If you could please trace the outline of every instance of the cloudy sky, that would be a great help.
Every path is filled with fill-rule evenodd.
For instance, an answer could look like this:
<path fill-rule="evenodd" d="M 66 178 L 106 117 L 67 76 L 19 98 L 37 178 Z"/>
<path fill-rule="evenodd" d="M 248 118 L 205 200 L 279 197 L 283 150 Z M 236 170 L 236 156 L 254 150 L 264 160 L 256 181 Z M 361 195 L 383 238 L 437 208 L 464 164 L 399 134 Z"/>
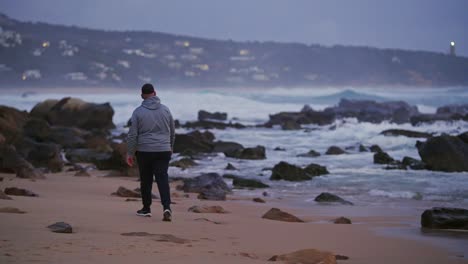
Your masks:
<path fill-rule="evenodd" d="M 147 30 L 219 39 L 229 39 L 243 41 L 247 40 L 313 43 L 328 45 L 340 44 L 444 52 L 448 52 L 450 40 L 456 42 L 457 54 L 468 57 L 468 0 L 308 0 L 170 0 L 164 1 L 152 0 L 0 0 L 0 12 L 23 21 L 37 21 L 102 29 L 123 30 Z"/>

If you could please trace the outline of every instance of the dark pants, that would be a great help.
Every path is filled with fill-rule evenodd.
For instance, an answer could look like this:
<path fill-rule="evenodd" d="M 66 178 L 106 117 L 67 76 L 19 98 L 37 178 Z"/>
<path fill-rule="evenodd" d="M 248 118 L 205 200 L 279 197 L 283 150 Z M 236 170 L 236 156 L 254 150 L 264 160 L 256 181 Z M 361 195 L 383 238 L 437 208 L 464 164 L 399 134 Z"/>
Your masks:
<path fill-rule="evenodd" d="M 171 152 L 140 152 L 136 151 L 136 156 L 139 168 L 140 178 L 140 186 L 143 205 L 146 208 L 150 208 L 152 201 L 152 191 L 153 177 L 156 180 L 158 187 L 164 211 L 166 209 L 170 209 L 171 200 L 170 199 L 170 189 L 168 179 L 168 172 L 169 162 L 171 158 Z"/>

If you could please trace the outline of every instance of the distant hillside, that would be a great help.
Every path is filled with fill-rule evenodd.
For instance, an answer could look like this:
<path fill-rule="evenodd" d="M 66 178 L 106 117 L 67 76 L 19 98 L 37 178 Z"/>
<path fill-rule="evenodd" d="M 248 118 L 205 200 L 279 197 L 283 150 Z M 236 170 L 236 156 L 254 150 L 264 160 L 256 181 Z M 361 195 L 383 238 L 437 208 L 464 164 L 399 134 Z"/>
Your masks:
<path fill-rule="evenodd" d="M 345 85 L 360 86 L 406 85 L 413 86 L 445 86 L 468 85 L 468 58 L 451 56 L 440 53 L 340 46 L 327 47 L 294 43 L 256 42 L 239 42 L 214 40 L 160 33 L 139 31 L 120 32 L 88 29 L 40 23 L 20 22 L 0 14 L 0 87 L 38 87 L 91 86 L 134 87 L 150 81 L 169 86 L 197 87 L 218 86 L 282 86 L 286 87 L 299 86 L 341 86 Z"/>

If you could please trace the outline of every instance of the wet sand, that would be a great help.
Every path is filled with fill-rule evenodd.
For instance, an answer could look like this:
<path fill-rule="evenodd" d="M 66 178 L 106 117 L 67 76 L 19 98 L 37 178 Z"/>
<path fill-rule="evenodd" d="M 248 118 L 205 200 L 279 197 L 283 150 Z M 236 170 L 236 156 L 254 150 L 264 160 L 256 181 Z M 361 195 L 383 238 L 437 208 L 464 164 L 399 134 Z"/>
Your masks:
<path fill-rule="evenodd" d="M 121 186 L 133 189 L 140 185 L 134 178 L 118 178 L 102 177 L 107 172 L 93 171 L 91 177 L 75 177 L 73 172 L 47 174 L 47 179 L 34 181 L 15 178 L 10 174 L 0 174 L 4 179 L 0 183 L 1 189 L 14 186 L 29 189 L 40 197 L 11 196 L 14 200 L 0 200 L 0 207 L 14 207 L 27 212 L 23 214 L 0 213 L 0 263 L 212 263 L 272 263 L 267 261 L 271 256 L 311 248 L 332 252 L 336 254 L 348 256 L 350 260 L 339 260 L 338 263 L 468 263 L 468 259 L 456 250 L 425 241 L 379 231 L 395 227 L 406 228 L 408 222 L 420 221 L 413 216 L 352 216 L 353 225 L 338 225 L 331 222 L 334 217 L 325 211 L 340 210 L 338 206 L 318 212 L 288 206 L 288 200 L 264 197 L 266 204 L 254 203 L 247 197 L 234 193 L 225 201 L 203 201 L 196 198 L 197 194 L 190 194 L 189 198 L 183 197 L 183 193 L 174 190 L 177 183 L 172 184 L 173 199 L 173 223 L 162 222 L 160 200 L 155 200 L 152 207 L 153 218 L 137 217 L 134 212 L 142 207 L 139 201 L 126 202 L 124 198 L 109 195 Z M 291 223 L 268 220 L 260 217 L 272 207 L 277 207 L 302 218 L 306 223 Z M 186 211 L 192 205 L 221 205 L 229 214 L 199 214 Z M 52 233 L 46 226 L 60 221 L 73 225 L 73 234 Z M 133 232 L 147 232 L 139 236 L 121 234 Z M 152 190 L 157 194 L 155 186 Z"/>

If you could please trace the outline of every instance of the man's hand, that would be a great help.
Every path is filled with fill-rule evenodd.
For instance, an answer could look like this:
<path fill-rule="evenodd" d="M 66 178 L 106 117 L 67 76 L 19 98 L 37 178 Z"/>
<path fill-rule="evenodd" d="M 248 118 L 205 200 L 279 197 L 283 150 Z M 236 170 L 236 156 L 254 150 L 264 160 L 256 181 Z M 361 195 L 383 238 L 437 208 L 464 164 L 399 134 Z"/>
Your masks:
<path fill-rule="evenodd" d="M 130 155 L 127 154 L 126 161 L 128 166 L 133 167 L 134 163 L 134 157 Z"/>

